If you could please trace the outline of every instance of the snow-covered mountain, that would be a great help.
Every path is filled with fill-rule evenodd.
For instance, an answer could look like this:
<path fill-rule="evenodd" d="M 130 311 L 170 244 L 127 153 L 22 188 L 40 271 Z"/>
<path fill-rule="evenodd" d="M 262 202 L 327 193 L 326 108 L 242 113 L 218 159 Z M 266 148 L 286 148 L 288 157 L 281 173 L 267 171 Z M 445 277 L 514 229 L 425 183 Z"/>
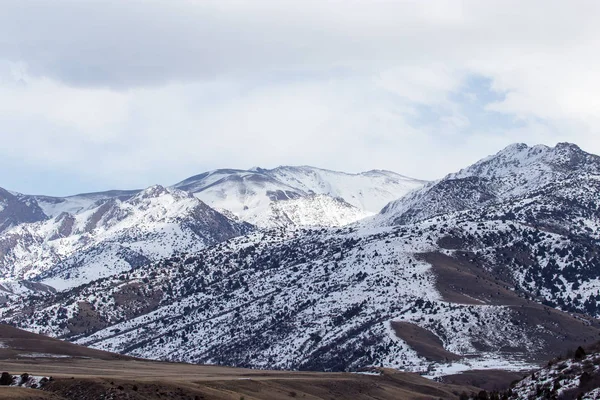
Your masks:
<path fill-rule="evenodd" d="M 36 279 L 57 288 L 71 287 L 170 256 L 179 252 L 197 251 L 206 246 L 249 232 L 252 228 L 247 224 L 235 222 L 212 209 L 189 193 L 159 186 L 153 186 L 122 201 L 117 197 L 93 199 L 81 197 L 53 204 L 50 215 L 57 214 L 56 209 L 61 205 L 62 211 L 57 215 L 38 222 L 19 225 L 0 234 L 0 270 L 4 280 Z M 46 210 L 50 209 L 49 202 L 41 202 Z"/>
<path fill-rule="evenodd" d="M 242 220 L 261 227 L 287 226 L 291 223 L 302 225 L 302 220 L 312 224 L 316 221 L 321 221 L 327 225 L 338 225 L 353 222 L 363 217 L 376 214 L 388 203 L 405 195 L 412 190 L 422 187 L 425 182 L 406 177 L 389 171 L 376 170 L 357 174 L 350 174 L 305 166 L 299 167 L 284 166 L 269 170 L 260 168 L 248 170 L 217 170 L 194 176 L 174 185 L 175 188 L 191 192 L 210 206 L 219 210 L 227 210 Z M 332 199 L 339 199 L 353 207 L 352 211 L 347 207 L 341 207 L 339 202 Z M 294 215 L 287 215 L 285 210 L 294 209 Z M 321 195 L 319 204 L 315 203 L 315 195 Z M 339 210 L 344 210 L 344 216 L 338 216 Z M 293 199 L 293 205 L 283 204 Z M 324 200 L 324 196 L 329 196 L 330 200 Z M 355 216 L 349 218 L 350 213 Z"/>
<path fill-rule="evenodd" d="M 34 196 L 22 195 L 23 197 L 35 202 L 42 210 L 45 215 L 49 218 L 53 218 L 63 213 L 75 214 L 88 209 L 101 201 L 112 199 L 124 201 L 132 197 L 141 192 L 141 190 L 113 190 L 111 191 L 81 194 L 66 197 Z"/>
<path fill-rule="evenodd" d="M 575 145 L 568 143 L 558 143 L 555 148 L 542 145 L 530 147 L 524 144 L 512 144 L 495 155 L 486 158 L 456 173 L 449 174 L 442 180 L 430 183 L 406 196 L 387 205 L 376 220 L 383 224 L 402 224 L 424 220 L 433 216 L 450 212 L 481 207 L 488 205 L 522 197 L 547 185 L 574 179 L 593 180 L 600 176 L 600 157 L 585 152 Z"/>
<path fill-rule="evenodd" d="M 426 219 L 455 228 L 458 222 L 477 222 L 477 231 L 453 228 L 444 243 L 452 243 L 450 249 L 465 251 L 475 254 L 487 268 L 511 283 L 517 289 L 547 305 L 571 312 L 582 312 L 597 318 L 600 314 L 600 204 L 600 157 L 585 152 L 573 144 L 560 143 L 556 147 L 513 145 L 498 153 L 390 204 L 376 217 L 366 224 L 384 225 L 409 224 Z"/>
<path fill-rule="evenodd" d="M 420 371 L 432 377 L 469 369 L 517 369 L 538 367 L 556 354 L 600 338 L 600 159 L 566 143 L 555 147 L 515 145 L 443 179 L 416 190 L 388 206 L 375 218 L 342 227 L 329 226 L 357 219 L 365 204 L 348 201 L 342 182 L 323 189 L 310 171 L 288 173 L 286 169 L 212 172 L 178 183 L 184 203 L 205 196 L 219 200 L 236 219 L 253 207 L 271 212 L 276 222 L 266 226 L 297 226 L 293 229 L 261 229 L 201 248 L 190 247 L 163 258 L 164 252 L 97 280 L 60 292 L 6 294 L 0 318 L 21 327 L 101 349 L 149 358 L 255 367 L 333 370 L 352 370 L 374 365 Z M 336 209 L 337 220 L 314 218 L 320 211 Z M 154 249 L 169 237 L 141 238 Z M 139 194 L 125 200 L 105 200 L 101 203 L 136 204 Z M 373 192 L 362 191 L 363 199 L 374 198 Z"/>
<path fill-rule="evenodd" d="M 69 339 L 88 346 L 143 357 L 201 363 L 216 363 L 248 367 L 323 370 L 350 370 L 376 365 L 425 372 L 432 376 L 474 368 L 529 368 L 584 341 L 596 340 L 600 332 L 600 325 L 591 317 L 573 316 L 538 303 L 525 292 L 517 290 L 506 276 L 502 276 L 482 254 L 448 249 L 456 246 L 457 232 L 470 232 L 483 240 L 491 232 L 511 232 L 513 225 L 520 233 L 532 229 L 526 225 L 493 220 L 483 223 L 474 221 L 430 222 L 376 230 L 358 230 L 354 228 L 259 232 L 237 238 L 197 252 L 168 259 L 103 279 L 59 294 L 10 299 L 0 314 L 2 319 L 27 329 Z M 522 253 L 536 252 L 537 246 L 523 248 Z M 21 305 L 24 300 L 30 306 L 24 309 Z"/>
<path fill-rule="evenodd" d="M 372 215 L 372 213 L 360 209 L 348 203 L 342 199 L 322 194 L 318 195 L 310 195 L 291 200 L 272 202 L 271 209 L 274 219 L 271 223 L 274 225 L 288 225 L 306 227 L 337 227 L 347 225 L 365 218 Z"/>
<path fill-rule="evenodd" d="M 23 195 L 0 190 L 0 270 L 5 286 L 27 291 L 28 286 L 15 282 L 24 279 L 34 279 L 59 288 L 72 287 L 135 266 L 168 257 L 180 252 L 198 251 L 205 246 L 248 232 L 250 228 L 246 221 L 252 221 L 261 227 L 342 226 L 374 214 L 387 202 L 419 186 L 423 183 L 388 171 L 373 171 L 360 174 L 348 174 L 309 167 L 280 167 L 273 170 L 255 169 L 247 171 L 221 170 L 205 173 L 188 179 L 167 189 L 159 185 L 145 190 L 117 190 L 64 197 Z M 217 210 L 211 209 L 204 201 Z"/>

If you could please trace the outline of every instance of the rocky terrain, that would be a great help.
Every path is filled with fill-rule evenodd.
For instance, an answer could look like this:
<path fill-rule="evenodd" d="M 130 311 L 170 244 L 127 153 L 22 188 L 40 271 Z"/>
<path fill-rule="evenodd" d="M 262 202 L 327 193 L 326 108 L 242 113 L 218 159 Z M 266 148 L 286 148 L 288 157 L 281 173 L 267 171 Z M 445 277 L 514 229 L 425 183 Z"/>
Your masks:
<path fill-rule="evenodd" d="M 553 359 L 543 368 L 529 372 L 526 376 L 511 383 L 509 387 L 498 390 L 481 390 L 468 396 L 469 399 L 510 400 L 538 400 L 551 399 L 570 400 L 574 399 L 593 400 L 600 398 L 600 359 L 599 348 L 597 344 L 585 348 L 581 347 L 564 355 Z"/>
<path fill-rule="evenodd" d="M 37 203 L 33 200 L 21 195 L 12 193 L 4 189 L 0 188 L 0 233 L 14 226 L 25 223 L 30 223 L 43 220 L 47 217 Z"/>

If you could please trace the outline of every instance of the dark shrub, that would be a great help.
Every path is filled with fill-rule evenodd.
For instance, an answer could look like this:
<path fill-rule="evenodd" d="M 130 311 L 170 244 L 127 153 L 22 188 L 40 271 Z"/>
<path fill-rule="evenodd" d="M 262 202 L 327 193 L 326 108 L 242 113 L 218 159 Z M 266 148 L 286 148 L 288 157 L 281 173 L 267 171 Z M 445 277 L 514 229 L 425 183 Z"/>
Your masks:
<path fill-rule="evenodd" d="M 26 384 L 29 379 L 29 375 L 28 373 L 24 373 L 20 376 L 20 380 L 19 385 L 23 385 Z"/>
<path fill-rule="evenodd" d="M 12 376 L 7 372 L 3 372 L 0 377 L 0 385 L 4 386 L 8 386 L 12 384 L 12 380 L 13 380 Z"/>
<path fill-rule="evenodd" d="M 591 381 L 592 377 L 588 372 L 584 372 L 580 377 L 580 383 L 579 387 L 584 387 L 587 383 Z"/>

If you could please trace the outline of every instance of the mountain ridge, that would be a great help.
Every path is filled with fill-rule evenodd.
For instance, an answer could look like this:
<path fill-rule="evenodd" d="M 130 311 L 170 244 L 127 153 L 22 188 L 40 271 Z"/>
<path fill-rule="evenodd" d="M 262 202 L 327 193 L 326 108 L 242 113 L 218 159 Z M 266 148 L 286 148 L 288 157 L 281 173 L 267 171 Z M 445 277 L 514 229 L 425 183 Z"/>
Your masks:
<path fill-rule="evenodd" d="M 193 247 L 197 248 L 247 232 L 252 229 L 249 225 L 233 221 L 212 209 L 189 193 L 155 185 L 123 201 L 116 198 L 100 199 L 84 211 L 73 214 L 62 212 L 55 217 L 34 223 L 21 225 L 0 234 L 0 264 L 5 279 L 37 279 L 61 288 L 99 278 L 143 263 L 173 254 L 171 249 L 182 250 Z M 81 275 L 81 279 L 75 279 L 75 275 Z"/>
<path fill-rule="evenodd" d="M 583 151 L 576 145 L 569 143 L 559 143 L 554 147 L 542 145 L 531 146 L 521 143 L 517 143 L 508 146 L 502 150 L 454 173 L 450 173 L 440 180 L 432 182 L 400 199 L 389 203 L 382 209 L 377 223 L 385 224 L 389 223 L 400 224 L 422 220 L 437 215 L 509 200 L 528 192 L 540 189 L 545 185 L 576 175 L 596 176 L 600 174 L 600 157 Z M 445 202 L 448 197 L 451 201 Z"/>
<path fill-rule="evenodd" d="M 242 234 L 251 231 L 248 221 L 262 228 L 294 229 L 300 226 L 337 226 L 349 224 L 375 213 L 359 207 L 362 203 L 354 201 L 355 197 L 382 204 L 389 198 L 401 195 L 413 185 L 419 186 L 421 182 L 387 171 L 350 174 L 310 167 L 292 167 L 284 166 L 273 170 L 257 169 L 261 172 L 226 169 L 211 171 L 188 178 L 180 183 L 169 187 L 154 185 L 142 190 L 117 190 L 76 195 L 63 198 L 6 193 L 14 210 L 23 210 L 13 224 L 7 215 L 4 232 L 0 231 L 0 267 L 6 285 L 25 291 L 29 286 L 5 280 L 33 279 L 62 289 L 152 261 L 194 248 L 199 251 L 199 243 L 214 244 L 214 238 L 229 239 L 233 233 Z M 162 196 L 173 198 L 153 211 L 144 210 L 143 200 Z M 133 226 L 138 222 L 127 222 L 137 214 L 146 214 L 147 223 L 142 230 Z M 201 215 L 211 212 L 207 207 L 217 211 L 203 229 L 197 228 Z M 196 215 L 182 204 L 192 204 L 203 211 Z M 381 182 L 390 184 L 391 190 L 376 188 Z M 111 228 L 119 224 L 130 224 L 117 231 Z M 221 231 L 230 232 L 229 236 L 221 236 Z M 166 246 L 169 250 L 156 251 Z"/>
<path fill-rule="evenodd" d="M 316 194 L 325 195 L 338 198 L 367 213 L 376 214 L 387 203 L 404 195 L 413 189 L 420 187 L 425 182 L 406 177 L 390 171 L 376 170 L 353 174 L 306 166 L 293 167 L 289 166 L 281 166 L 273 169 L 255 168 L 248 170 L 227 169 L 211 171 L 188 178 L 173 186 L 193 193 L 212 207 L 229 210 L 242 219 L 261 227 L 273 227 L 273 212 L 269 207 L 275 202 L 281 200 L 292 200 Z"/>
<path fill-rule="evenodd" d="M 273 213 L 269 209 L 272 201 L 294 199 L 315 194 L 327 195 L 333 198 L 341 197 L 348 203 L 366 213 L 375 214 L 388 202 L 402 196 L 411 190 L 422 185 L 427 181 L 410 178 L 392 171 L 377 169 L 356 173 L 349 173 L 305 165 L 297 166 L 288 166 L 284 165 L 271 169 L 256 167 L 247 170 L 237 169 L 215 169 L 191 176 L 170 186 L 165 186 L 194 193 L 211 207 L 228 211 L 247 222 L 260 225 L 264 222 L 268 225 Z M 47 218 L 53 218 L 65 211 L 71 213 L 83 211 L 98 201 L 113 198 L 127 200 L 146 189 L 135 189 L 131 190 L 110 190 L 76 194 L 61 197 L 57 196 L 14 194 L 38 206 Z M 234 201 L 226 204 L 220 199 L 209 194 L 205 195 L 200 193 L 229 182 L 234 182 L 232 188 L 222 189 L 218 193 L 241 191 L 259 191 L 265 182 L 274 186 L 263 194 L 263 201 L 250 199 L 250 203 L 238 204 Z M 354 179 L 371 177 L 380 180 L 375 183 L 363 183 L 357 188 L 351 188 L 332 190 L 335 186 L 320 177 L 321 182 L 311 183 L 297 179 L 298 171 L 304 174 L 315 173 L 315 171 Z M 374 193 L 370 198 L 361 192 L 362 187 L 367 187 L 372 191 L 381 184 L 384 177 L 400 187 L 385 193 Z M 259 212 L 248 217 L 244 215 L 245 208 L 262 207 Z M 255 185 L 238 186 L 247 179 L 254 180 Z M 364 200 L 357 200 L 357 192 L 361 195 Z M 261 213 L 270 214 L 265 218 L 261 218 Z M 37 220 L 44 219 L 41 213 Z M 331 220 L 331 214 L 324 217 Z M 273 227 L 279 224 L 275 224 L 263 227 Z M 293 184 L 288 180 L 292 178 Z M 256 197 L 262 194 L 256 193 Z M 2 219 L 0 213 L 0 224 Z"/>

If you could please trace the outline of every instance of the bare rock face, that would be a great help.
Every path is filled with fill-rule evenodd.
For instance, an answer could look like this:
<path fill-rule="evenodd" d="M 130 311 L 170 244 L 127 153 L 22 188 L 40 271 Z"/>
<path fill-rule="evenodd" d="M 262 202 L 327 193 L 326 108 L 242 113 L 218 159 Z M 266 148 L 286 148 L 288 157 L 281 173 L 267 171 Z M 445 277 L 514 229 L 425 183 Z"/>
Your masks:
<path fill-rule="evenodd" d="M 26 196 L 18 195 L 13 194 L 4 189 L 0 188 L 0 232 L 23 223 L 31 223 L 45 220 L 47 217 L 34 199 Z"/>

